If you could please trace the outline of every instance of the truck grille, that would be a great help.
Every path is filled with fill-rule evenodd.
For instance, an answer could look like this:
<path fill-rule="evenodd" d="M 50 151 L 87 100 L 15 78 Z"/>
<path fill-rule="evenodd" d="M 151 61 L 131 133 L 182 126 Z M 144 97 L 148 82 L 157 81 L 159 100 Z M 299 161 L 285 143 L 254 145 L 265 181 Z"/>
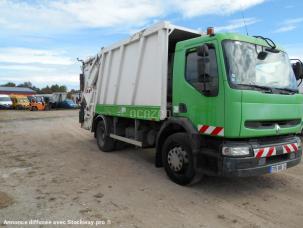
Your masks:
<path fill-rule="evenodd" d="M 301 123 L 301 119 L 293 119 L 291 120 L 279 120 L 261 121 L 245 121 L 245 126 L 246 128 L 257 129 L 274 129 L 277 123 L 281 128 L 287 128 L 296 126 L 300 124 Z"/>
<path fill-rule="evenodd" d="M 285 161 L 287 161 L 289 159 L 290 155 L 291 154 L 280 154 L 282 155 L 273 156 L 266 158 L 266 164 L 271 164 L 280 162 Z"/>

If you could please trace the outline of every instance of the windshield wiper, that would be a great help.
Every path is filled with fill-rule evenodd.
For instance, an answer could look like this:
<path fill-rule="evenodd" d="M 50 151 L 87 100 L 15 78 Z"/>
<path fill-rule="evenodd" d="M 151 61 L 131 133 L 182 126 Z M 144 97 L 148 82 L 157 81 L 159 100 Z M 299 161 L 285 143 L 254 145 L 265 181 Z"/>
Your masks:
<path fill-rule="evenodd" d="M 272 88 L 264 86 L 257 85 L 253 84 L 238 84 L 236 85 L 251 87 L 251 88 L 255 88 L 260 89 L 267 93 L 273 93 Z"/>
<path fill-rule="evenodd" d="M 295 90 L 287 88 L 274 88 L 274 89 L 288 92 L 288 94 L 294 94 L 298 92 L 298 90 Z"/>

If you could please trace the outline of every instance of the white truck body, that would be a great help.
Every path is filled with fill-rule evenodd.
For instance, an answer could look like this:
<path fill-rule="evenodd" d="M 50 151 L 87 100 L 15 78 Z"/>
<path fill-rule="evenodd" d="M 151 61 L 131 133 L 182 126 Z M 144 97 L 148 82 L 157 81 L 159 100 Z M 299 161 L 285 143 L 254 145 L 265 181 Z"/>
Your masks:
<path fill-rule="evenodd" d="M 134 106 L 148 106 L 159 107 L 161 120 L 165 119 L 167 115 L 167 88 L 168 76 L 172 70 L 168 68 L 172 61 L 169 50 L 169 46 L 174 48 L 176 42 L 195 37 L 202 36 L 199 32 L 173 25 L 167 22 L 162 22 L 135 34 L 126 40 L 102 49 L 95 57 L 90 58 L 84 62 L 82 71 L 83 71 L 85 83 L 82 98 L 87 105 L 85 111 L 83 128 L 90 129 L 95 110 L 96 104 L 111 105 Z"/>

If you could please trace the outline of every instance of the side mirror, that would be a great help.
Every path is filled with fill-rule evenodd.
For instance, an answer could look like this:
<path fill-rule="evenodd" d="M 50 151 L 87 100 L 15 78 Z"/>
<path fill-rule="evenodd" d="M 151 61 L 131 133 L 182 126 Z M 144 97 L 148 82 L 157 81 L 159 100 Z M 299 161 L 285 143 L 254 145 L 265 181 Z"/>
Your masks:
<path fill-rule="evenodd" d="M 197 61 L 197 66 L 198 78 L 199 88 L 204 96 L 216 96 L 218 93 L 218 82 L 217 75 L 215 75 L 213 67 L 217 67 L 215 57 L 215 47 L 211 44 L 205 44 L 197 48 L 197 55 L 199 56 L 196 61 Z"/>
<path fill-rule="evenodd" d="M 303 65 L 301 61 L 297 61 L 296 63 L 292 64 L 292 66 L 295 76 L 297 80 L 303 79 Z"/>
<path fill-rule="evenodd" d="M 213 92 L 211 88 L 212 81 L 212 77 L 209 75 L 210 69 L 210 60 L 208 56 L 204 57 L 202 57 L 197 60 L 197 64 L 198 70 L 197 68 L 198 74 L 198 82 L 201 83 L 202 83 L 202 90 L 201 92 L 206 96 L 212 96 Z"/>
<path fill-rule="evenodd" d="M 201 57 L 207 57 L 209 54 L 209 50 L 208 45 L 205 44 L 197 48 L 197 55 Z"/>
<path fill-rule="evenodd" d="M 197 48 L 197 55 L 202 58 L 198 58 L 197 63 L 197 67 L 198 67 L 197 71 L 199 75 L 198 80 L 199 82 L 204 83 L 208 83 L 210 82 L 210 78 L 206 76 L 208 76 L 210 61 L 208 57 L 209 57 L 209 48 L 207 44 L 203 44 L 203 45 Z"/>
<path fill-rule="evenodd" d="M 197 64 L 198 70 L 197 68 L 198 74 L 198 81 L 202 83 L 206 83 L 210 82 L 210 79 L 208 74 L 210 65 L 210 61 L 208 57 L 203 57 L 205 58 L 200 58 L 197 60 Z"/>
<path fill-rule="evenodd" d="M 260 60 L 265 60 L 268 54 L 268 53 L 264 51 L 260 51 L 262 52 L 259 52 L 257 58 Z"/>

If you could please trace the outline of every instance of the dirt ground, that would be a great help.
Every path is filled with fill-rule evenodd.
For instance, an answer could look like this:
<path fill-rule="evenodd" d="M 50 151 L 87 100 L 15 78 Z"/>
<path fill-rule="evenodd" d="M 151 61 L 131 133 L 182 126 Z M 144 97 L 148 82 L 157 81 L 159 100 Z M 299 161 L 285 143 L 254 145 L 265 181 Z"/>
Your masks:
<path fill-rule="evenodd" d="M 181 187 L 169 181 L 163 169 L 156 169 L 153 164 L 154 154 L 153 149 L 143 150 L 134 148 L 122 150 L 110 153 L 104 153 L 98 150 L 93 134 L 79 127 L 77 111 L 52 111 L 48 112 L 10 111 L 0 111 L 0 224 L 4 225 L 8 221 L 23 221 L 38 220 L 36 227 L 51 227 L 46 225 L 41 225 L 41 221 L 51 221 L 53 226 L 58 222 L 65 224 L 75 223 L 82 224 L 87 221 L 101 222 L 104 227 L 242 227 L 250 228 L 261 227 L 303 227 L 303 164 L 278 174 L 240 179 L 233 179 L 208 177 L 204 178 L 202 182 L 189 187 Z"/>

